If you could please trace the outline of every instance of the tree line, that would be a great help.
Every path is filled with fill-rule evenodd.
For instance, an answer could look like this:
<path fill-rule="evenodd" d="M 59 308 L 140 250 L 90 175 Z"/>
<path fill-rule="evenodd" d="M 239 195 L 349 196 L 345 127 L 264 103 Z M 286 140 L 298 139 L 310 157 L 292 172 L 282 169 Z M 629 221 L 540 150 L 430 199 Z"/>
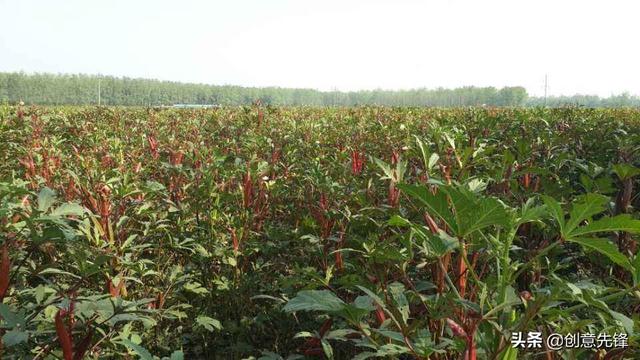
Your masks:
<path fill-rule="evenodd" d="M 529 97 L 524 87 L 465 87 L 450 89 L 374 90 L 345 92 L 335 91 L 320 91 L 311 89 L 268 87 L 263 88 L 220 85 L 197 84 L 122 77 L 75 74 L 57 74 L 41 73 L 29 74 L 22 72 L 0 72 L 0 102 L 51 105 L 87 105 L 91 104 L 136 106 L 155 106 L 181 104 L 236 105 L 250 104 L 258 100 L 268 105 L 352 106 L 357 105 L 414 106 L 527 106 L 546 105 L 550 106 L 577 105 L 598 107 L 627 106 L 640 106 L 640 99 L 626 94 L 604 98 L 594 96 L 552 97 L 548 99 Z"/>

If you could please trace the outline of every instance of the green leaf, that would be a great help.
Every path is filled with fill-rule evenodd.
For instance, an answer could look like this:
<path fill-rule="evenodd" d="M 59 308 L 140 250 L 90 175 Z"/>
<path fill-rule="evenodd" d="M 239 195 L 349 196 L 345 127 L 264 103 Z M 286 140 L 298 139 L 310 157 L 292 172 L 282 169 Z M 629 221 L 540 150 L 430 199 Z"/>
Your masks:
<path fill-rule="evenodd" d="M 352 329 L 338 329 L 330 331 L 326 334 L 325 334 L 324 338 L 330 340 L 330 339 L 335 340 L 347 341 L 349 340 L 347 336 L 350 335 L 355 334 L 359 334 L 359 332 Z"/>
<path fill-rule="evenodd" d="M 428 169 L 431 170 L 437 163 L 439 159 L 439 155 L 437 153 L 433 153 L 429 158 L 428 165 Z"/>
<path fill-rule="evenodd" d="M 555 219 L 558 224 L 560 232 L 563 236 L 565 233 L 565 222 L 564 213 L 560 204 L 556 200 L 549 196 L 543 195 L 542 198 L 545 204 L 547 209 L 552 217 Z"/>
<path fill-rule="evenodd" d="M 459 240 L 456 238 L 449 235 L 445 232 L 443 230 L 439 230 L 438 235 L 433 235 L 429 233 L 426 234 L 428 240 L 427 244 L 430 249 L 433 256 L 440 257 L 452 251 L 453 251 L 459 247 Z"/>
<path fill-rule="evenodd" d="M 625 330 L 625 331 L 629 336 L 633 336 L 634 334 L 634 321 L 630 318 L 625 315 L 612 310 L 609 310 L 609 311 L 611 315 L 616 321 L 620 322 Z"/>
<path fill-rule="evenodd" d="M 405 288 L 403 284 L 398 282 L 394 282 L 388 286 L 389 291 L 391 294 L 397 306 L 397 308 L 401 315 L 404 323 L 408 322 L 409 314 L 409 303 L 405 295 Z"/>
<path fill-rule="evenodd" d="M 303 331 L 301 332 L 297 332 L 299 333 L 295 334 L 293 338 L 295 339 L 300 338 L 307 338 L 316 336 L 312 333 L 307 331 Z"/>
<path fill-rule="evenodd" d="M 499 360 L 517 360 L 518 353 L 518 349 L 510 346 L 505 350 L 499 358 Z"/>
<path fill-rule="evenodd" d="M 410 352 L 409 348 L 403 345 L 391 344 L 385 344 L 378 349 L 376 355 L 380 357 L 396 356 Z"/>
<path fill-rule="evenodd" d="M 428 148 L 418 136 L 414 135 L 417 144 L 422 156 L 424 166 L 427 172 L 429 172 L 437 162 L 439 158 L 439 157 L 437 153 L 432 153 L 429 157 L 428 154 Z"/>
<path fill-rule="evenodd" d="M 571 291 L 572 295 L 577 296 L 582 294 L 582 290 L 579 288 L 574 284 L 570 282 L 565 282 L 565 284 Z"/>
<path fill-rule="evenodd" d="M 594 215 L 598 214 L 605 210 L 606 205 L 609 201 L 609 198 L 603 195 L 590 193 L 579 196 L 573 203 L 570 212 L 569 219 L 566 224 L 565 233 L 569 233 L 579 225 L 582 221 L 590 219 Z"/>
<path fill-rule="evenodd" d="M 39 272 L 38 275 L 54 274 L 61 275 L 65 275 L 78 279 L 82 278 L 81 277 L 75 274 L 69 272 L 54 268 L 48 268 Z"/>
<path fill-rule="evenodd" d="M 359 307 L 355 305 L 349 304 L 345 304 L 342 310 L 335 312 L 335 314 L 340 316 L 348 320 L 353 323 L 360 322 L 364 317 L 370 313 L 369 309 Z"/>
<path fill-rule="evenodd" d="M 443 136 L 449 144 L 451 148 L 455 150 L 456 148 L 454 139 L 452 138 L 450 134 L 446 133 L 444 133 Z"/>
<path fill-rule="evenodd" d="M 398 188 L 427 207 L 427 211 L 431 214 L 443 220 L 446 225 L 457 233 L 458 226 L 450 209 L 448 201 L 447 194 L 442 191 L 439 191 L 434 194 L 425 186 L 421 186 L 402 184 L 397 184 Z"/>
<path fill-rule="evenodd" d="M 26 328 L 26 321 L 25 317 L 24 310 L 19 310 L 16 314 L 11 310 L 7 304 L 0 303 L 0 316 L 4 322 L 6 327 L 10 328 L 14 328 L 18 327 L 23 329 Z"/>
<path fill-rule="evenodd" d="M 541 220 L 548 211 L 546 205 L 538 206 L 533 206 L 533 198 L 531 198 L 522 206 L 520 214 L 517 219 L 517 224 L 522 224 L 536 221 Z"/>
<path fill-rule="evenodd" d="M 394 215 L 388 220 L 387 224 L 390 226 L 408 227 L 412 225 L 410 221 L 398 215 Z"/>
<path fill-rule="evenodd" d="M 357 285 L 357 287 L 368 295 L 370 299 L 374 301 L 374 303 L 375 303 L 380 306 L 385 310 L 386 306 L 383 300 L 377 295 L 374 292 L 363 286 Z"/>
<path fill-rule="evenodd" d="M 324 355 L 325 353 L 326 358 L 331 360 L 334 359 L 333 350 L 331 346 L 327 340 L 323 338 L 321 341 L 321 344 L 323 349 Z"/>
<path fill-rule="evenodd" d="M 353 307 L 354 306 L 358 308 L 371 311 L 375 310 L 375 306 L 373 304 L 373 299 L 370 297 L 366 295 L 357 296 L 353 303 Z"/>
<path fill-rule="evenodd" d="M 14 330 L 10 330 L 5 333 L 2 337 L 3 344 L 9 347 L 19 344 L 28 340 L 28 334 L 26 331 Z"/>
<path fill-rule="evenodd" d="M 175 350 L 170 356 L 170 360 L 182 360 L 184 359 L 184 355 L 183 351 L 179 350 Z"/>
<path fill-rule="evenodd" d="M 627 164 L 617 164 L 612 166 L 612 169 L 615 174 L 622 180 L 624 180 L 640 175 L 640 168 Z"/>
<path fill-rule="evenodd" d="M 394 175 L 392 170 L 390 166 L 380 159 L 376 158 L 373 158 L 377 166 L 382 170 L 385 175 L 382 179 L 393 179 Z"/>
<path fill-rule="evenodd" d="M 498 199 L 480 196 L 466 187 L 440 186 L 434 195 L 426 186 L 399 184 L 400 189 L 425 205 L 429 213 L 436 216 L 444 221 L 457 237 L 461 238 L 490 226 L 509 227 L 511 216 L 503 204 Z M 451 205 L 455 212 L 450 209 Z"/>
<path fill-rule="evenodd" d="M 397 331 L 388 330 L 383 328 L 379 329 L 372 328 L 371 330 L 376 333 L 380 334 L 392 340 L 398 341 L 399 342 L 403 342 L 404 338 L 403 334 Z"/>
<path fill-rule="evenodd" d="M 123 322 L 142 321 L 144 317 L 137 314 L 123 313 L 121 314 L 117 314 L 111 317 L 108 322 L 110 324 L 113 326 L 119 323 Z"/>
<path fill-rule="evenodd" d="M 287 312 L 304 311 L 322 311 L 335 313 L 340 311 L 345 308 L 345 303 L 330 291 L 326 290 L 302 290 L 295 297 L 288 301 L 283 310 Z"/>
<path fill-rule="evenodd" d="M 35 295 L 36 303 L 40 304 L 44 299 L 45 293 L 45 286 L 41 284 L 37 286 L 35 290 Z"/>
<path fill-rule="evenodd" d="M 209 331 L 212 332 L 214 331 L 214 328 L 218 330 L 222 330 L 222 326 L 219 320 L 205 316 L 198 316 L 196 319 L 196 323 L 204 328 Z"/>
<path fill-rule="evenodd" d="M 183 285 L 184 289 L 194 293 L 197 294 L 206 294 L 209 292 L 206 288 L 202 287 L 200 283 L 196 282 L 190 282 Z"/>
<path fill-rule="evenodd" d="M 135 343 L 128 339 L 124 339 L 120 342 L 130 349 L 139 356 L 141 360 L 154 360 L 154 358 L 148 350 L 141 346 Z"/>
<path fill-rule="evenodd" d="M 585 226 L 579 227 L 570 232 L 570 237 L 580 237 L 589 234 L 602 232 L 623 231 L 631 233 L 640 233 L 640 220 L 635 220 L 628 214 L 623 214 L 613 217 L 608 217 L 597 220 Z"/>
<path fill-rule="evenodd" d="M 476 178 L 471 180 L 467 183 L 467 186 L 469 190 L 476 194 L 480 193 L 485 190 L 487 186 L 486 182 L 480 179 Z"/>
<path fill-rule="evenodd" d="M 82 206 L 76 203 L 65 203 L 53 210 L 51 213 L 52 216 L 67 216 L 72 215 L 79 216 L 83 214 L 84 214 L 85 210 Z"/>
<path fill-rule="evenodd" d="M 633 275 L 634 279 L 634 285 L 636 285 L 640 284 L 640 248 L 636 253 L 632 265 L 634 269 Z"/>
<path fill-rule="evenodd" d="M 432 339 L 431 333 L 426 329 L 419 329 L 416 334 L 415 338 L 412 340 L 413 346 L 416 352 L 421 356 L 425 358 L 429 358 L 433 353 L 438 352 L 442 352 L 442 350 L 437 350 L 435 345 Z"/>
<path fill-rule="evenodd" d="M 481 196 L 464 187 L 445 187 L 441 189 L 449 194 L 452 203 L 455 210 L 456 220 L 458 227 L 456 234 L 459 238 L 463 238 L 472 233 L 483 229 L 490 226 L 508 227 L 510 223 L 511 217 L 507 212 L 503 203 L 494 198 Z"/>
<path fill-rule="evenodd" d="M 606 256 L 613 262 L 632 272 L 633 272 L 633 268 L 630 263 L 628 258 L 618 251 L 617 246 L 612 243 L 607 239 L 599 238 L 571 238 L 566 240 L 572 242 L 577 243 L 585 247 L 595 250 L 600 253 Z"/>
<path fill-rule="evenodd" d="M 41 189 L 38 195 L 38 210 L 41 212 L 45 212 L 54 204 L 56 199 L 56 195 L 54 191 L 47 187 Z"/>
<path fill-rule="evenodd" d="M 361 352 L 353 357 L 352 360 L 364 360 L 377 356 L 377 354 L 373 352 Z"/>

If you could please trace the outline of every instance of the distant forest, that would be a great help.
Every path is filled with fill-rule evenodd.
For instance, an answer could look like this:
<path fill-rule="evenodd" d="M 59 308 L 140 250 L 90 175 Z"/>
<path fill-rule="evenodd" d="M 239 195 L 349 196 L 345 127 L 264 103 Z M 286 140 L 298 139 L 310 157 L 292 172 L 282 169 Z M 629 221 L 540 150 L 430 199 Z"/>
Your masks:
<path fill-rule="evenodd" d="M 626 94 L 603 98 L 597 96 L 579 95 L 564 97 L 529 97 L 524 87 L 466 87 L 451 89 L 376 90 L 348 92 L 270 87 L 261 88 L 224 85 L 196 84 L 110 76 L 57 74 L 12 72 L 0 72 L 0 103 L 16 103 L 22 101 L 27 104 L 56 105 L 86 105 L 90 104 L 156 106 L 162 105 L 189 104 L 242 105 L 260 100 L 263 104 L 278 105 L 347 106 L 362 105 L 411 106 L 439 106 L 443 107 L 484 105 L 493 106 L 564 106 L 569 105 L 593 107 L 607 107 L 640 106 L 640 98 Z"/>

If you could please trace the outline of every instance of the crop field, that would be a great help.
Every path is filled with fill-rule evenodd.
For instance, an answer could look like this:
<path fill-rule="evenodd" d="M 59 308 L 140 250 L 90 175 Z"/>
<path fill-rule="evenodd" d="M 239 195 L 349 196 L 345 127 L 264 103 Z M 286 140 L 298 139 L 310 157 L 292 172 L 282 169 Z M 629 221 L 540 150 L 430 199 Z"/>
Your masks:
<path fill-rule="evenodd" d="M 5 359 L 368 359 L 640 359 L 640 210 L 640 111 L 629 109 L 408 108 L 364 107 L 326 108 L 252 106 L 208 109 L 0 106 L 0 358 Z M 546 342 L 517 346 L 514 335 L 540 332 L 543 339 L 552 334 L 593 334 L 593 344 L 550 349 Z"/>

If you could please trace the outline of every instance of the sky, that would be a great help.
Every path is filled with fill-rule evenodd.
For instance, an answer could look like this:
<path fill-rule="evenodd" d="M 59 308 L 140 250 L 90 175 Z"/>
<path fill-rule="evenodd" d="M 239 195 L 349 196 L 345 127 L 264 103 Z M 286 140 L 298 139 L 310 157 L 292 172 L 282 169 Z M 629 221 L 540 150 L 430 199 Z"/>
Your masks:
<path fill-rule="evenodd" d="M 531 95 L 544 95 L 545 73 L 548 77 L 548 95 L 591 94 L 605 96 L 627 92 L 640 95 L 640 20 L 640 2 L 617 0 L 600 1 L 546 0 L 387 0 L 298 0 L 166 1 L 134 0 L 120 1 L 68 0 L 0 0 L 0 71 L 102 74 L 223 85 L 299 87 L 326 90 L 403 89 L 472 86 L 524 86 Z"/>

